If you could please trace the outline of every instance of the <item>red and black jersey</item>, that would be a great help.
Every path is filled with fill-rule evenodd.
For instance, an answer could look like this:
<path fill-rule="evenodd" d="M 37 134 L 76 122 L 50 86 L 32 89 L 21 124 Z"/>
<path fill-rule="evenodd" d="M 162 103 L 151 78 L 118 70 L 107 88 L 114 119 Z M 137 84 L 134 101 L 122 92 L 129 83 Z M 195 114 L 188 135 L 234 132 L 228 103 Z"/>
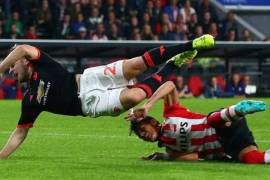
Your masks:
<path fill-rule="evenodd" d="M 180 152 L 186 153 L 190 153 L 197 152 L 201 158 L 211 159 L 223 157 L 224 153 L 222 145 L 219 141 L 219 137 L 214 128 L 207 124 L 207 117 L 204 115 L 192 112 L 178 104 L 175 104 L 171 106 L 165 105 L 164 113 L 165 121 L 162 125 L 162 133 L 159 139 L 159 145 L 164 146 L 170 149 Z"/>
<path fill-rule="evenodd" d="M 81 103 L 78 97 L 78 89 L 75 78 L 74 74 L 70 73 L 65 69 L 58 63 L 52 59 L 49 55 L 39 50 L 39 54 L 38 58 L 31 60 L 32 65 L 34 70 L 31 78 L 28 84 L 28 87 L 22 101 L 21 116 L 17 126 L 18 128 L 23 127 L 31 127 L 38 116 L 42 111 L 46 111 L 58 114 L 69 115 L 83 115 L 81 108 Z"/>

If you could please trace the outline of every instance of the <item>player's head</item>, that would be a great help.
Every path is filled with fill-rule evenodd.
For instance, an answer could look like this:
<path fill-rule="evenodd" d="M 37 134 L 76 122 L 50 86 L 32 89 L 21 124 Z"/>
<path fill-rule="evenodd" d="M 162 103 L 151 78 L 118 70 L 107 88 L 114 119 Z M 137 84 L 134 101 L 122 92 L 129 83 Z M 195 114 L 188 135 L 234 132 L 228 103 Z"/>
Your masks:
<path fill-rule="evenodd" d="M 25 81 L 29 80 L 29 75 L 30 77 L 28 69 L 29 68 L 28 63 L 29 65 L 29 61 L 22 59 L 23 60 L 18 60 L 15 64 L 10 67 L 10 71 L 9 71 L 17 81 L 22 82 L 27 82 Z"/>
<path fill-rule="evenodd" d="M 148 116 L 141 120 L 135 120 L 131 121 L 131 131 L 134 131 L 137 136 L 142 139 L 146 141 L 152 142 L 157 141 L 160 133 L 160 125 L 158 121 L 152 117 Z"/>
<path fill-rule="evenodd" d="M 29 74 L 29 68 L 30 62 L 25 58 L 24 58 L 17 60 L 14 64 L 10 66 L 9 73 L 12 74 L 15 79 L 20 82 L 24 82 L 28 80 L 29 80 L 30 75 Z M 10 52 L 14 50 L 16 47 L 16 45 L 14 46 L 10 49 Z"/>

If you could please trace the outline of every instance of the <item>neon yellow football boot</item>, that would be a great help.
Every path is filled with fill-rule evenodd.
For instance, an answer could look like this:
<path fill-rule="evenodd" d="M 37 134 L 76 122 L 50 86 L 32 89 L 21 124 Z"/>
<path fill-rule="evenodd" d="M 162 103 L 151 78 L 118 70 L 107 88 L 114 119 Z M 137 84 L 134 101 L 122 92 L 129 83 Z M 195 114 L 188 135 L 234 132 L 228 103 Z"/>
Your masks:
<path fill-rule="evenodd" d="M 167 63 L 173 61 L 176 66 L 180 67 L 187 62 L 194 59 L 196 56 L 198 52 L 196 51 L 198 50 L 189 50 L 191 51 L 186 51 L 176 55 L 167 61 Z"/>
<path fill-rule="evenodd" d="M 206 49 L 214 47 L 215 43 L 214 37 L 208 34 L 204 34 L 206 35 L 203 35 L 197 38 L 192 41 L 192 47 L 195 49 Z"/>

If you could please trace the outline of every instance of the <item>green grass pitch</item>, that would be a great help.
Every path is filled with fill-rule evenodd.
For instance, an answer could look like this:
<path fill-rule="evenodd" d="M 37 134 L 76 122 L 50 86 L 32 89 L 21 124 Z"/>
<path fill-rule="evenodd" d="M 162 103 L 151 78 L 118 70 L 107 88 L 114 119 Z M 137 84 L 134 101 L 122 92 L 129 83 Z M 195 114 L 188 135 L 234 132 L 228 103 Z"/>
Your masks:
<path fill-rule="evenodd" d="M 232 180 L 241 178 L 246 180 L 251 179 L 269 179 L 270 175 L 270 165 L 246 165 L 238 163 L 210 162 L 177 162 L 143 161 L 138 158 L 147 155 L 155 151 L 163 151 L 163 149 L 157 148 L 156 144 L 143 142 L 134 136 L 128 136 L 129 129 L 129 124 L 123 119 L 124 115 L 115 118 L 107 117 L 95 119 L 90 118 L 61 116 L 43 112 L 29 133 L 28 137 L 22 146 L 11 156 L 5 160 L 0 160 L 0 179 L 18 179 L 22 180 L 27 179 L 73 179 L 89 179 L 93 180 L 98 179 L 124 179 L 122 180 L 136 179 L 140 180 L 147 179 L 153 179 L 157 180 L 164 179 L 168 180 L 173 179 L 228 179 Z M 14 127 L 15 128 L 20 112 L 20 101 L 0 101 L 0 145 L 2 148 Z M 267 111 L 248 116 L 248 123 L 253 132 L 260 149 L 270 149 L 270 111 L 268 107 Z M 188 100 L 183 100 L 182 104 L 197 112 L 205 113 L 237 102 L 241 99 L 190 99 Z M 152 115 L 160 119 L 162 112 L 162 103 L 160 102 L 151 112 Z M 267 103 L 270 107 L 270 99 L 264 99 Z"/>

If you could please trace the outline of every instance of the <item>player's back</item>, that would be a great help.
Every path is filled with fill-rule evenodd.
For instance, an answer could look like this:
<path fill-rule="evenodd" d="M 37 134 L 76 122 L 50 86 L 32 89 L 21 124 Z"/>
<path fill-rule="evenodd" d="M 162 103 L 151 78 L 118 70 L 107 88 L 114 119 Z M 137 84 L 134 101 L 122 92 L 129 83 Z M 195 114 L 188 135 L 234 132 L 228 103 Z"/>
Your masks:
<path fill-rule="evenodd" d="M 40 56 L 35 60 L 31 61 L 33 68 L 33 76 L 29 83 L 28 91 L 30 99 L 30 104 L 33 104 L 39 107 L 39 109 L 59 114 L 74 115 L 81 114 L 81 106 L 78 98 L 77 91 L 78 91 L 77 86 L 75 79 L 75 75 L 69 72 L 65 69 L 58 63 L 52 59 L 49 55 L 41 51 L 40 52 Z"/>
<path fill-rule="evenodd" d="M 165 121 L 162 125 L 162 135 L 160 138 L 160 143 L 161 145 L 180 152 L 199 152 L 200 157 L 210 159 L 221 156 L 223 152 L 222 146 L 218 140 L 218 135 L 216 134 L 216 130 L 207 124 L 207 117 L 204 115 L 192 112 L 185 108 L 178 105 L 173 105 L 175 106 L 165 108 L 164 116 L 167 117 Z"/>

